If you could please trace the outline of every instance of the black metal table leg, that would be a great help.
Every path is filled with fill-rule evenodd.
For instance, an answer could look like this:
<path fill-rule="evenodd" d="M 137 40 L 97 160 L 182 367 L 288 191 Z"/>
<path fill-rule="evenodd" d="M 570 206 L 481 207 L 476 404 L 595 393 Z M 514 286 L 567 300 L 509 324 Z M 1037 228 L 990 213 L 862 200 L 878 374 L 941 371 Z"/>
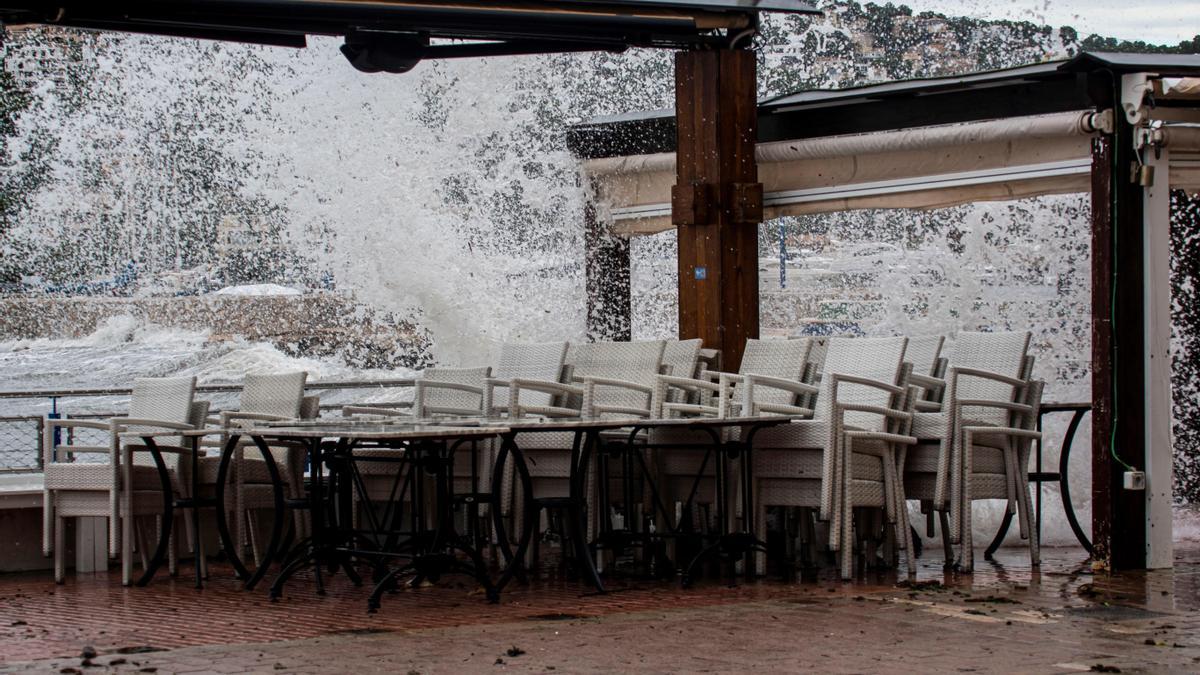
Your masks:
<path fill-rule="evenodd" d="M 1091 410 L 1087 407 L 1065 406 L 1060 408 L 1052 405 L 1043 408 L 1040 412 L 1038 422 L 1038 431 L 1042 428 L 1041 417 L 1048 413 L 1071 411 L 1073 415 L 1060 447 L 1058 472 L 1042 472 L 1042 445 L 1040 440 L 1036 441 L 1037 449 L 1035 471 L 1029 475 L 1029 482 L 1037 484 L 1037 501 L 1034 527 L 1041 536 L 1042 506 L 1041 484 L 1045 482 L 1057 482 L 1060 487 L 1060 496 L 1067 521 L 1079 543 L 1090 555 L 1094 554 L 1093 544 L 1080 525 L 1071 500 L 1069 481 L 1069 461 L 1075 436 L 1085 414 Z M 1013 514 L 1006 512 L 995 535 L 985 552 L 985 558 L 990 560 L 1004 541 L 1013 519 Z"/>
<path fill-rule="evenodd" d="M 219 462 L 215 488 L 216 510 L 216 524 L 219 538 L 226 555 L 234 569 L 236 577 L 246 581 L 251 576 L 241 559 L 230 533 L 225 504 L 225 487 L 229 471 L 229 464 L 241 438 L 239 434 L 231 434 L 222 450 Z"/>
<path fill-rule="evenodd" d="M 300 543 L 302 550 L 288 566 L 284 567 L 276 577 L 269 590 L 269 596 L 273 601 L 281 597 L 285 582 L 299 570 L 312 564 L 315 568 L 319 594 L 323 594 L 323 584 L 320 574 L 320 568 L 315 553 L 324 543 L 324 515 L 323 511 L 324 455 L 321 438 L 314 438 L 309 441 L 307 449 L 309 456 L 312 477 L 307 501 L 310 512 L 312 532 L 307 544 Z M 269 554 L 264 556 L 262 563 L 246 585 L 247 589 L 253 588 L 264 575 L 275 554 L 278 543 L 277 537 L 282 529 L 284 510 L 283 487 L 281 478 L 265 440 L 260 436 L 253 436 L 253 440 L 263 454 L 274 487 L 275 515 Z"/>
<path fill-rule="evenodd" d="M 499 594 L 517 573 L 523 569 L 525 556 L 533 536 L 537 515 L 533 502 L 534 498 L 532 482 L 524 454 L 515 440 L 515 433 L 502 434 L 499 451 L 495 460 L 491 486 L 492 494 L 496 496 L 496 504 L 492 509 L 493 523 L 502 553 L 508 563 L 493 586 Z M 499 501 L 503 491 L 503 481 L 504 467 L 510 455 L 514 464 L 515 473 L 521 487 L 524 506 L 524 519 L 520 537 L 515 550 L 510 548 L 507 531 L 504 525 L 502 511 Z"/>
<path fill-rule="evenodd" d="M 1076 432 L 1087 410 L 1077 410 L 1070 423 L 1060 451 L 1059 472 L 1060 492 L 1068 522 L 1077 539 L 1090 555 L 1094 555 L 1094 546 L 1080 525 L 1071 502 L 1068 470 L 1070 453 Z"/>
<path fill-rule="evenodd" d="M 174 513 L 174 500 L 173 488 L 167 468 L 153 437 L 143 437 L 144 442 L 154 461 L 160 481 L 163 497 L 162 525 L 160 529 L 160 534 L 155 551 L 141 577 L 137 580 L 136 585 L 140 587 L 146 586 L 153 577 L 165 558 L 167 553 L 172 529 Z M 131 509 L 129 526 L 133 526 L 134 515 Z M 132 485 L 125 488 L 130 489 Z"/>
<path fill-rule="evenodd" d="M 575 551 L 585 577 L 600 594 L 606 592 L 587 541 L 587 517 L 585 505 L 587 504 L 586 477 L 589 467 L 590 455 L 594 452 L 598 455 L 603 453 L 602 440 L 598 431 L 577 432 L 586 433 L 586 438 L 580 448 L 578 457 L 571 464 L 570 495 L 570 509 L 574 524 L 572 535 Z M 607 514 L 602 511 L 599 515 L 602 523 Z M 602 503 L 598 508 L 604 508 Z"/>

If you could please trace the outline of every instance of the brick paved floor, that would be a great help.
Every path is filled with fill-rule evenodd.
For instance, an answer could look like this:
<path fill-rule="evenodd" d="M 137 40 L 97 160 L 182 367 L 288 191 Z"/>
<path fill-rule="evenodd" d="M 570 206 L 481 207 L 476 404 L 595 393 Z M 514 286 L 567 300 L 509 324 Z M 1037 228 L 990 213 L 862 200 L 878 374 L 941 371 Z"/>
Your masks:
<path fill-rule="evenodd" d="M 80 575 L 57 587 L 46 574 L 0 576 L 0 657 L 6 670 L 48 672 L 101 672 L 101 668 L 131 672 L 495 672 L 499 670 L 585 672 L 621 670 L 719 672 L 819 670 L 825 672 L 1073 672 L 1104 666 L 1127 672 L 1200 672 L 1200 550 L 1181 551 L 1175 572 L 1094 575 L 1080 550 L 1047 548 L 1042 570 L 1032 573 L 1020 550 L 1002 551 L 998 563 L 981 562 L 974 575 L 946 575 L 934 560 L 924 560 L 916 587 L 901 585 L 883 572 L 850 585 L 822 579 L 794 584 L 768 580 L 729 588 L 712 580 L 685 591 L 670 583 L 624 582 L 606 596 L 591 595 L 580 584 L 551 579 L 509 589 L 500 605 L 488 605 L 469 583 L 451 583 L 388 595 L 379 614 L 365 613 L 365 591 L 336 578 L 327 596 L 318 597 L 306 579 L 297 579 L 281 603 L 268 602 L 264 591 L 240 592 L 224 568 L 214 568 L 214 581 L 203 591 L 192 590 L 186 567 L 178 581 L 163 577 L 146 589 L 123 589 L 116 574 Z M 98 652 L 87 668 L 80 656 L 87 646 Z"/>

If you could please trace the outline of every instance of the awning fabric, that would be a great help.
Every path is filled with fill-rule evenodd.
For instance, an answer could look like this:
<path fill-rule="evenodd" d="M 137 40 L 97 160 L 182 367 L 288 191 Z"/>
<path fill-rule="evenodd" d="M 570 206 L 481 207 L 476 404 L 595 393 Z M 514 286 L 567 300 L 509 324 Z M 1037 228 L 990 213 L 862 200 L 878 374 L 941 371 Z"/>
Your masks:
<path fill-rule="evenodd" d="M 1188 125 L 1166 126 L 1161 130 L 1163 145 L 1169 152 L 1171 186 L 1193 193 L 1200 193 L 1200 127 Z"/>
<path fill-rule="evenodd" d="M 1010 199 L 1035 195 L 1089 191 L 1090 144 L 1097 115 L 1089 110 L 951 125 L 761 144 L 757 148 L 760 182 L 764 184 L 766 218 L 867 208 L 936 208 L 977 201 Z M 600 212 L 608 216 L 614 233 L 625 235 L 654 233 L 670 228 L 670 190 L 675 181 L 675 153 L 654 154 L 587 160 L 583 168 L 591 178 Z"/>

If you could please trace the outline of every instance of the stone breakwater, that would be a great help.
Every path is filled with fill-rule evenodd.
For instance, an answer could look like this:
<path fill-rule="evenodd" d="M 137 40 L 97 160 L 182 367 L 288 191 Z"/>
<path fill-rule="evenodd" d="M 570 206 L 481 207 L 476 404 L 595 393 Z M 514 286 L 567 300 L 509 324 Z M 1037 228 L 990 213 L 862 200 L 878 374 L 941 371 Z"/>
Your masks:
<path fill-rule="evenodd" d="M 267 341 L 289 356 L 336 359 L 354 368 L 422 368 L 432 363 L 430 334 L 411 321 L 355 303 L 351 298 L 334 293 L 321 292 L 296 296 L 204 296 L 125 298 L 30 296 L 0 297 L 0 339 L 79 339 L 92 333 L 111 317 L 131 316 L 140 323 L 208 332 L 213 340 L 241 338 L 252 341 Z"/>

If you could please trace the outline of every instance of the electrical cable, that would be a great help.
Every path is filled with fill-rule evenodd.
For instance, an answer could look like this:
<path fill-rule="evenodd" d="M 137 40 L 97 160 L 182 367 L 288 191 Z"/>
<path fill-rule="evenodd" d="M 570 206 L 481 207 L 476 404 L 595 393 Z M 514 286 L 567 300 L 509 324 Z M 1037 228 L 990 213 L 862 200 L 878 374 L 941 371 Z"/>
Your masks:
<path fill-rule="evenodd" d="M 1119 137 L 1117 130 L 1121 123 L 1119 119 L 1114 119 L 1115 124 L 1113 137 L 1112 158 L 1110 162 L 1110 206 L 1111 248 L 1112 252 L 1110 290 L 1110 331 L 1115 332 L 1117 321 L 1117 281 L 1118 271 L 1117 258 L 1119 249 L 1117 239 L 1117 224 L 1119 220 L 1118 197 L 1121 174 L 1117 160 L 1118 155 Z M 1116 440 L 1119 416 L 1118 409 L 1117 383 L 1118 361 L 1116 341 L 1112 340 L 1110 354 L 1112 363 L 1111 372 L 1112 419 L 1110 431 L 1109 450 L 1113 460 L 1127 471 L 1136 471 L 1117 455 Z M 1120 81 L 1117 75 L 1110 70 L 1106 69 L 1114 86 L 1114 111 L 1120 110 Z"/>

